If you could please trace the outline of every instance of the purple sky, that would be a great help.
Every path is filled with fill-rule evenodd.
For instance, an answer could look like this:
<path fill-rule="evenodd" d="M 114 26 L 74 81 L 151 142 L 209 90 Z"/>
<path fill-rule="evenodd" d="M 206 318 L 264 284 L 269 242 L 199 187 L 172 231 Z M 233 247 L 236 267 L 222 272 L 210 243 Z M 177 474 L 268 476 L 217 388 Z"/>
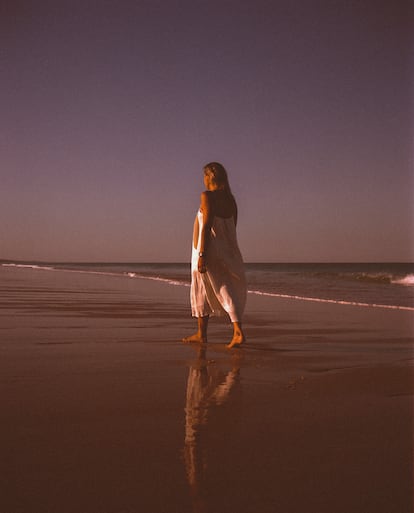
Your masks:
<path fill-rule="evenodd" d="M 203 188 L 202 166 L 216 159 L 226 166 L 239 207 L 239 242 L 246 261 L 413 261 L 413 134 L 412 15 L 409 1 L 371 0 L 176 1 L 172 0 L 37 2 L 12 0 L 0 2 L 1 65 L 0 168 L 0 259 L 103 261 L 189 261 L 193 220 Z"/>

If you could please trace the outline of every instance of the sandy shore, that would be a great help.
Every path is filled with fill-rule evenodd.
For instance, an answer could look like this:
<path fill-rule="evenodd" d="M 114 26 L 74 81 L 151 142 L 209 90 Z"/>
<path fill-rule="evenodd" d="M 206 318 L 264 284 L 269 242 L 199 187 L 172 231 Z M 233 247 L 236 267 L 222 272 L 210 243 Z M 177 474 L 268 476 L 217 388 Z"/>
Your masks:
<path fill-rule="evenodd" d="M 249 296 L 245 324 L 248 341 L 242 349 L 225 350 L 231 332 L 224 319 L 212 319 L 209 342 L 204 349 L 181 343 L 180 338 L 193 332 L 194 322 L 189 315 L 188 288 L 145 280 L 70 273 L 0 268 L 0 337 L 1 477 L 0 512 L 5 513 L 133 513 L 137 512 L 286 513 L 408 513 L 413 511 L 413 313 Z"/>

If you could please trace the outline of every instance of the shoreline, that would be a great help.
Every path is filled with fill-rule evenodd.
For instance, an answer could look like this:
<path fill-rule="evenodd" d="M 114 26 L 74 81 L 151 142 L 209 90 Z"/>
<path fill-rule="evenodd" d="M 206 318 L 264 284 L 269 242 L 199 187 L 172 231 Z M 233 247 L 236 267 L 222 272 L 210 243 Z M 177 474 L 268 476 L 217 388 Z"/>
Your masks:
<path fill-rule="evenodd" d="M 87 269 L 82 269 L 83 266 L 91 265 L 94 267 L 113 267 L 134 266 L 138 265 L 145 266 L 162 266 L 173 267 L 177 265 L 189 267 L 189 264 L 177 263 L 126 264 L 112 263 L 104 264 L 96 263 L 92 264 L 82 263 L 49 263 L 43 262 L 21 263 L 0 263 L 0 270 L 19 270 L 49 271 L 56 272 L 104 276 L 116 278 L 133 279 L 143 279 L 158 282 L 162 282 L 172 285 L 186 287 L 190 287 L 190 277 L 187 279 L 176 279 L 169 277 L 157 275 L 156 276 L 134 271 L 112 272 L 107 271 Z M 322 303 L 373 308 L 380 308 L 392 310 L 397 310 L 414 311 L 414 306 L 388 304 L 386 303 L 378 303 L 323 297 L 308 296 L 253 289 L 248 289 L 248 294 L 276 298 Z M 410 273 L 403 278 L 391 283 L 399 283 L 407 281 L 411 285 L 414 279 L 414 274 Z M 325 265 L 363 265 L 365 264 L 299 264 L 304 266 Z M 71 265 L 76 268 L 53 267 L 57 265 Z M 299 265 L 297 264 L 263 264 L 266 265 Z M 401 265 L 399 264 L 384 264 L 377 265 Z M 411 266 L 414 264 L 401 264 Z M 253 263 L 252 266 L 257 265 Z"/>

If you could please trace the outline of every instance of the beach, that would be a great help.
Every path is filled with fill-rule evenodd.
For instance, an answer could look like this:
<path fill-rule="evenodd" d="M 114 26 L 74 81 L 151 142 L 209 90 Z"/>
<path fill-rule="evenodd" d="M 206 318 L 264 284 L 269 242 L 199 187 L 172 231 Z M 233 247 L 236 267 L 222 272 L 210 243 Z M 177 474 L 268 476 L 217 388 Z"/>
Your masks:
<path fill-rule="evenodd" d="M 413 511 L 413 311 L 314 302 L 249 294 L 244 323 L 247 341 L 240 349 L 225 350 L 232 331 L 224 318 L 211 318 L 208 345 L 202 346 L 181 343 L 181 338 L 194 332 L 195 322 L 190 316 L 189 287 L 159 281 L 58 270 L 54 271 L 0 267 L 0 388 L 2 419 L 0 433 L 2 442 L 0 512 L 5 513 L 113 513 L 158 512 L 319 513 L 408 513 Z"/>

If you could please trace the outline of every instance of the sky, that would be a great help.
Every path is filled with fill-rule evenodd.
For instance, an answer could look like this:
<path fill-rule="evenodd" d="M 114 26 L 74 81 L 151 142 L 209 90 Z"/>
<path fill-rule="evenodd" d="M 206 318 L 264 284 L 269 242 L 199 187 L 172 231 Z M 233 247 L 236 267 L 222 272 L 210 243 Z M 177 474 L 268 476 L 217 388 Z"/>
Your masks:
<path fill-rule="evenodd" d="M 409 1 L 369 0 L 236 0 L 158 0 L 46 1 L 0 0 L 0 259 L 54 261 L 149 262 L 186 262 L 190 259 L 192 227 L 203 186 L 202 166 L 216 160 L 226 167 L 239 210 L 238 233 L 240 247 L 246 262 L 349 262 L 414 261 L 413 82 L 413 16 Z"/>

